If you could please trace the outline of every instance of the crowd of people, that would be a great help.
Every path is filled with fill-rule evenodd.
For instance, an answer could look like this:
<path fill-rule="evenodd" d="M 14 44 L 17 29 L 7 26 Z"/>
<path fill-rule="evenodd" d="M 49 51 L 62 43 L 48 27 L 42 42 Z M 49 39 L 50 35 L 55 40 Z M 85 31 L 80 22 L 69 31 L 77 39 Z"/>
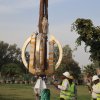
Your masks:
<path fill-rule="evenodd" d="M 62 80 L 61 84 L 59 84 L 56 82 L 52 82 L 52 86 L 53 85 L 58 89 L 60 90 L 60 97 L 59 95 L 60 100 L 77 100 L 77 86 L 74 81 L 74 77 L 68 72 L 66 72 L 68 71 L 64 72 L 61 78 L 62 78 Z M 34 91 L 36 95 L 36 100 L 50 100 L 50 91 L 47 87 L 45 83 L 45 81 L 43 77 L 39 76 L 39 77 L 34 87 Z M 100 84 L 99 77 L 96 75 L 95 74 L 92 78 L 92 81 L 91 88 L 89 88 L 89 90 L 91 94 L 91 100 L 100 100 Z"/>
<path fill-rule="evenodd" d="M 62 80 L 62 84 L 53 83 L 52 81 L 52 83 L 54 86 L 60 90 L 61 90 L 60 95 L 60 100 L 77 100 L 77 91 L 75 83 L 73 81 L 74 79 L 72 75 L 71 76 L 69 72 L 64 72 L 63 75 Z M 36 95 L 36 100 L 50 100 L 50 91 L 51 90 L 47 89 L 47 87 L 44 80 L 43 76 L 39 76 L 37 81 L 34 87 L 34 91 Z M 48 98 L 49 99 L 45 99 L 47 96 Z M 44 96 L 45 98 L 43 99 Z"/>

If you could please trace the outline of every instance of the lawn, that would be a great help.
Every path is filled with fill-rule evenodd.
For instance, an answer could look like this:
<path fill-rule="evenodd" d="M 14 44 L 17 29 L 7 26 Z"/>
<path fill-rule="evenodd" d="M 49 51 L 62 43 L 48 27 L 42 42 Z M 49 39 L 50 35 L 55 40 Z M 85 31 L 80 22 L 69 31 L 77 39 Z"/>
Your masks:
<path fill-rule="evenodd" d="M 77 89 L 78 93 L 78 100 L 91 100 L 91 95 L 90 95 L 86 86 L 78 86 L 78 91 Z"/>
<path fill-rule="evenodd" d="M 0 100 L 35 100 L 34 97 L 33 88 L 32 90 L 32 85 L 28 85 L 18 84 L 0 84 Z M 89 94 L 86 86 L 78 86 L 78 100 L 90 100 L 90 95 Z M 58 90 L 54 87 L 53 86 L 49 86 L 49 87 L 51 91 L 51 100 L 59 100 L 59 90 Z"/>

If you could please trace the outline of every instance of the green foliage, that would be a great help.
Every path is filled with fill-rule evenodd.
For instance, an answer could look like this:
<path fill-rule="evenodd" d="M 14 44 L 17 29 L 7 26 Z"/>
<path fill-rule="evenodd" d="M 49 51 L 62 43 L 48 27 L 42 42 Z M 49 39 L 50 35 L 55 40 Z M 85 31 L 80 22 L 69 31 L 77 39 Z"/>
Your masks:
<path fill-rule="evenodd" d="M 72 28 L 72 30 L 75 30 L 79 36 L 76 41 L 77 45 L 81 45 L 81 42 L 84 42 L 87 48 L 88 45 L 90 48 L 89 52 L 90 52 L 91 55 L 90 56 L 91 60 L 94 61 L 99 61 L 99 66 L 100 64 L 100 26 L 97 26 L 95 27 L 90 19 L 83 19 L 79 18 L 73 23 Z"/>
<path fill-rule="evenodd" d="M 93 25 L 91 20 L 87 19 L 80 19 L 80 18 L 76 20 L 73 24 L 72 30 L 75 30 L 79 35 L 79 36 L 76 42 L 77 42 L 78 46 L 79 44 L 80 46 L 82 41 L 86 42 L 86 45 L 89 45 L 91 40 L 91 38 L 93 34 Z"/>
<path fill-rule="evenodd" d="M 58 62 L 59 54 L 59 50 L 57 46 L 55 46 L 54 49 L 54 62 L 56 65 L 57 60 Z"/>
<path fill-rule="evenodd" d="M 77 62 L 74 61 L 72 57 L 72 51 L 70 47 L 68 46 L 70 45 L 65 45 L 63 48 L 63 55 L 62 62 L 60 66 L 56 71 L 55 73 L 57 76 L 61 76 L 63 72 L 68 71 L 72 74 L 73 74 L 73 76 L 77 79 L 78 79 L 80 74 L 81 74 L 80 68 Z M 55 56 L 56 61 L 57 61 L 59 53 L 58 54 L 59 51 L 57 47 L 56 46 L 54 50 L 56 51 Z"/>
<path fill-rule="evenodd" d="M 10 70 L 11 72 L 12 72 L 12 74 L 14 74 L 13 72 L 13 70 L 18 71 L 14 69 L 15 67 L 13 67 L 13 70 L 11 71 L 12 68 L 12 66 L 18 66 L 18 68 L 20 68 L 22 70 L 20 74 L 24 73 L 23 74 L 26 73 L 27 71 L 23 64 L 21 59 L 21 49 L 20 48 L 18 48 L 16 44 L 10 45 L 10 44 L 4 42 L 4 41 L 0 41 L 0 71 L 1 71 L 1 67 L 2 67 L 2 72 L 3 70 L 6 70 L 7 73 L 7 70 Z M 29 58 L 29 53 L 28 52 L 26 52 L 26 61 Z M 7 66 L 3 69 L 4 66 Z M 10 65 L 11 65 L 11 69 L 10 69 Z M 16 74 L 16 72 L 15 73 Z M 8 66 L 9 66 L 9 67 Z M 20 72 L 20 71 L 19 72 Z"/>
<path fill-rule="evenodd" d="M 10 45 L 7 43 L 2 42 L 4 41 L 0 41 L 0 67 L 5 64 L 10 63 L 17 63 L 21 61 L 21 52 L 20 48 L 19 47 L 18 49 L 16 44 Z"/>
<path fill-rule="evenodd" d="M 84 66 L 84 71 L 83 69 L 84 74 L 88 76 L 88 77 L 91 76 L 95 75 L 96 73 L 96 69 L 94 64 L 89 64 L 91 65 Z"/>
<path fill-rule="evenodd" d="M 10 63 L 9 64 L 3 65 L 1 68 L 1 74 L 7 76 L 11 76 L 9 77 L 13 76 L 18 75 L 22 73 L 22 71 L 19 65 L 18 67 L 18 64 Z"/>

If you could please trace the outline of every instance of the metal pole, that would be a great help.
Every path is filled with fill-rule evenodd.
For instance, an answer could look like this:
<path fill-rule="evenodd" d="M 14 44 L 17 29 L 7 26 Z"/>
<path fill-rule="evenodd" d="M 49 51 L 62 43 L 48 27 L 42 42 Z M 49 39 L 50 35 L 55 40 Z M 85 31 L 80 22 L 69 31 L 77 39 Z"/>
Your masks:
<path fill-rule="evenodd" d="M 43 17 L 46 17 L 47 21 L 48 19 L 48 0 L 40 0 L 40 5 L 39 18 L 39 23 L 38 27 L 39 29 L 39 33 L 42 33 L 43 39 L 43 43 L 44 47 L 42 56 L 43 58 L 43 64 L 40 65 L 42 66 L 40 66 L 43 73 L 47 68 L 47 37 L 48 39 L 47 34 L 48 33 L 44 34 L 43 32 L 42 25 Z"/>
<path fill-rule="evenodd" d="M 48 20 L 48 0 L 40 0 L 40 10 L 39 10 L 39 24 L 38 24 L 39 34 L 42 34 L 42 43 L 41 46 L 43 46 L 40 48 L 41 50 L 40 50 L 40 62 L 42 63 L 40 65 L 39 67 L 41 68 L 42 72 L 44 75 L 45 71 L 47 69 L 47 33 L 45 33 L 43 32 L 42 23 L 43 22 L 43 17 L 45 17 Z M 36 100 L 38 99 L 38 100 L 40 100 L 39 95 L 36 96 Z M 43 58 L 41 59 L 41 58 Z M 42 60 L 43 59 L 43 60 Z M 40 83 L 41 84 L 41 83 Z"/>
<path fill-rule="evenodd" d="M 44 14 L 44 0 L 40 0 L 40 4 L 39 17 L 39 23 L 38 27 L 39 29 L 39 33 L 42 33 L 42 21 Z"/>

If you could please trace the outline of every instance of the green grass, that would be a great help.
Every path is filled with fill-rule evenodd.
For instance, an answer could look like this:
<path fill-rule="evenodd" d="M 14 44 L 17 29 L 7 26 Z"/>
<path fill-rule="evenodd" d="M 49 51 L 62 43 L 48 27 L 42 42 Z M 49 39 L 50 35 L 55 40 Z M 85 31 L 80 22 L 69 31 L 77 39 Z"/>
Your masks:
<path fill-rule="evenodd" d="M 34 97 L 34 95 L 33 90 L 31 85 L 16 84 L 0 84 L 0 100 L 35 100 Z M 78 89 L 78 100 L 90 100 L 90 96 L 88 92 L 87 87 L 83 86 L 79 86 Z M 54 87 L 53 86 L 49 86 L 51 93 L 51 100 L 59 100 L 59 90 L 58 90 Z"/>
<path fill-rule="evenodd" d="M 33 100 L 34 96 L 33 95 L 32 87 L 28 85 L 14 84 L 3 84 L 1 85 L 0 86 L 0 100 Z"/>
<path fill-rule="evenodd" d="M 90 95 L 87 87 L 85 86 L 79 86 L 77 91 L 78 93 L 78 100 L 91 100 L 91 95 Z"/>

